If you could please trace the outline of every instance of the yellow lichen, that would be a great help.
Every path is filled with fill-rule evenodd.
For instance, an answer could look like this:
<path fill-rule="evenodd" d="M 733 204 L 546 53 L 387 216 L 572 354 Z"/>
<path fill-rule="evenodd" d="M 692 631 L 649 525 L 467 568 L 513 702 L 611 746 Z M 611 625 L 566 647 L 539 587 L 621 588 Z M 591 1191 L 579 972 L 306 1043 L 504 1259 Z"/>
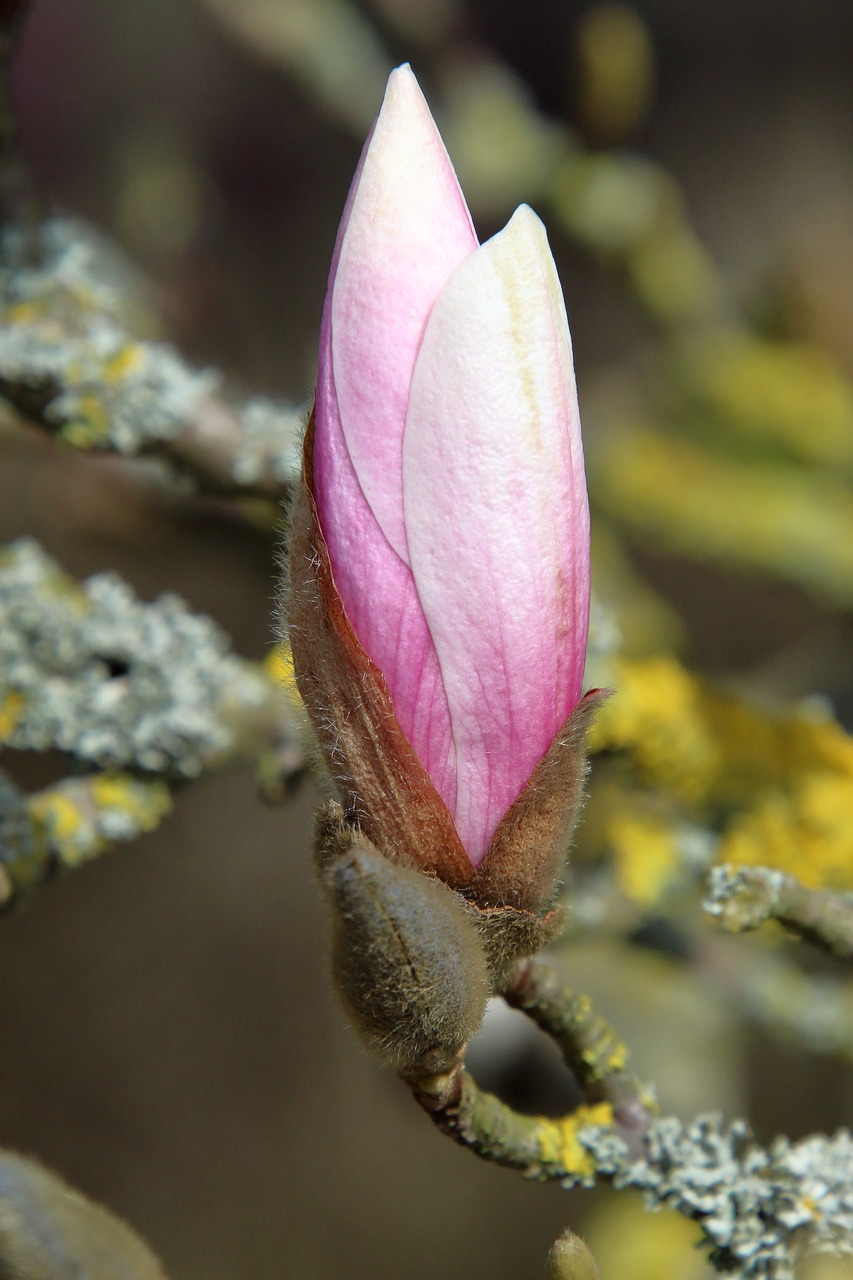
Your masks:
<path fill-rule="evenodd" d="M 598 1041 L 584 1049 L 583 1060 L 590 1070 L 590 1075 L 599 1081 L 625 1069 L 627 1064 L 628 1054 L 627 1046 L 613 1036 L 610 1028 L 606 1027 Z"/>
<path fill-rule="evenodd" d="M 94 394 L 85 394 L 80 397 L 79 403 L 80 417 L 70 421 L 63 427 L 62 436 L 76 448 L 83 449 L 95 447 L 103 443 L 108 436 L 110 421 L 109 414 L 103 403 Z"/>
<path fill-rule="evenodd" d="M 121 774 L 101 774 L 87 779 L 69 779 L 31 797 L 29 807 L 43 852 L 48 852 L 66 867 L 74 867 L 104 852 L 117 840 L 127 840 L 154 829 L 171 808 L 171 798 L 167 785 L 159 780 L 144 780 Z"/>
<path fill-rule="evenodd" d="M 638 814 L 633 815 L 626 813 L 614 817 L 606 829 L 606 837 L 614 855 L 617 886 L 625 895 L 642 906 L 650 906 L 660 901 L 679 874 L 681 865 L 674 833 L 662 820 Z"/>
<path fill-rule="evenodd" d="M 129 343 L 124 346 L 105 364 L 103 372 L 104 380 L 109 383 L 120 382 L 129 375 L 138 371 L 144 363 L 145 355 L 144 348 L 138 343 Z"/>
<path fill-rule="evenodd" d="M 631 898 L 648 907 L 661 899 L 678 869 L 677 821 L 722 822 L 720 861 L 766 865 L 792 872 L 811 887 L 853 887 L 853 740 L 824 710 L 812 707 L 773 712 L 759 708 L 689 673 L 670 657 L 650 659 L 613 661 L 611 676 L 617 692 L 603 707 L 591 736 L 592 748 L 623 751 L 645 785 L 659 794 L 641 802 L 617 788 L 600 820 L 599 840 L 614 852 L 620 885 Z"/>
<path fill-rule="evenodd" d="M 164 783 L 151 781 L 142 782 L 124 774 L 102 774 L 93 779 L 91 789 L 93 801 L 99 810 L 116 810 L 132 820 L 140 832 L 150 831 L 156 828 L 162 818 L 171 810 L 172 804 L 168 788 Z"/>
<path fill-rule="evenodd" d="M 44 829 L 51 844 L 59 845 L 66 844 L 79 834 L 84 824 L 84 817 L 75 801 L 64 791 L 59 789 L 52 789 L 33 797 L 30 801 L 30 810 L 33 817 Z"/>
<path fill-rule="evenodd" d="M 737 817 L 724 835 L 719 854 L 720 861 L 743 865 L 765 865 L 794 875 L 808 887 L 841 890 L 853 890 L 853 783 L 850 778 L 817 774 L 792 780 L 791 789 L 769 793 L 750 811 Z"/>
<path fill-rule="evenodd" d="M 614 662 L 613 683 L 618 693 L 604 704 L 590 733 L 591 750 L 627 749 L 632 752 L 640 769 L 651 780 L 666 779 L 666 785 L 687 800 L 698 801 L 707 793 L 709 783 L 719 770 L 719 748 L 702 719 L 698 684 L 675 659 L 661 657 L 632 662 Z"/>
<path fill-rule="evenodd" d="M 647 779 L 688 800 L 738 805 L 751 802 L 760 787 L 784 784 L 803 771 L 828 772 L 853 781 L 853 740 L 823 708 L 800 707 L 780 712 L 766 711 L 720 689 L 687 671 L 672 657 L 659 657 L 640 660 L 614 660 L 611 674 L 616 694 L 604 704 L 589 737 L 592 750 L 630 750 Z"/>
<path fill-rule="evenodd" d="M 0 703 L 0 742 L 7 740 L 14 731 L 24 706 L 24 697 L 19 693 L 14 691 L 7 694 Z"/>
<path fill-rule="evenodd" d="M 580 1140 L 580 1134 L 585 1129 L 597 1126 L 611 1126 L 613 1122 L 613 1109 L 607 1102 L 590 1106 L 581 1106 L 568 1116 L 558 1120 L 540 1119 L 537 1131 L 540 1159 L 544 1165 L 556 1166 L 575 1176 L 584 1177 L 593 1175 L 595 1167 L 593 1158 Z"/>

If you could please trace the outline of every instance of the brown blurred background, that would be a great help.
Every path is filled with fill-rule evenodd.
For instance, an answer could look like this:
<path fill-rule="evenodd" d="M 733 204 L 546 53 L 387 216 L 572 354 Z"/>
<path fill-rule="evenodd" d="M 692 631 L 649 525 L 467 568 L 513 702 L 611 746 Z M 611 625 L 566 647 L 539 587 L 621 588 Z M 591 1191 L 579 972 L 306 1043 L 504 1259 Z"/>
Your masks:
<path fill-rule="evenodd" d="M 535 1186 L 477 1162 L 435 1134 L 395 1080 L 364 1060 L 333 1001 L 325 971 L 324 926 L 307 856 L 314 791 L 307 783 L 290 809 L 263 808 L 248 770 L 235 769 L 189 787 L 162 831 L 45 889 L 0 928 L 0 1141 L 37 1156 L 129 1219 L 161 1255 L 173 1280 L 479 1277 L 499 1280 L 536 1275 L 552 1238 L 596 1199 Z M 317 328 L 335 229 L 360 148 L 359 98 L 350 120 L 302 80 L 234 35 L 224 4 L 189 0 L 35 0 L 15 76 L 23 147 L 47 202 L 105 228 L 140 266 L 171 337 L 191 359 L 220 366 L 237 386 L 300 401 L 311 389 Z M 654 53 L 654 93 L 621 139 L 665 164 L 684 186 L 693 220 L 735 289 L 791 263 L 820 297 L 814 308 L 838 357 L 853 373 L 853 8 L 843 0 L 764 0 L 760 3 L 648 0 L 635 6 Z M 269 541 L 211 502 L 175 495 L 149 470 L 58 451 L 40 435 L 0 434 L 0 531 L 3 539 L 31 533 L 78 576 L 116 567 L 146 599 L 173 589 L 223 624 L 241 653 L 259 658 L 272 642 L 273 557 Z M 523 77 L 540 107 L 602 144 L 578 91 L 578 31 L 591 6 L 571 0 L 364 1 L 357 11 L 376 22 L 394 61 L 410 57 L 429 94 L 446 47 L 461 65 L 489 50 Z M 707 670 L 733 674 L 775 654 L 780 642 L 830 626 L 849 644 L 849 624 L 792 588 L 673 564 L 646 552 L 641 563 L 687 620 L 689 657 Z M 752 1108 L 762 1138 L 784 1123 L 797 1133 L 841 1122 L 852 1096 L 838 1071 L 763 1044 L 751 1049 L 712 1008 L 704 1025 L 704 1075 L 691 1095 L 689 1056 L 671 1063 L 674 1091 L 698 1107 Z M 631 349 L 649 323 L 612 278 L 558 236 L 555 246 L 572 320 L 582 402 L 585 375 Z M 667 1038 L 697 998 L 687 990 L 662 1014 L 655 1045 L 637 1046 L 641 1068 L 666 1058 Z M 52 777 L 55 761 L 7 762 L 27 785 Z M 561 1098 L 533 1084 L 532 1103 L 559 1105 Z M 494 210 L 478 218 L 482 237 L 496 228 Z"/>

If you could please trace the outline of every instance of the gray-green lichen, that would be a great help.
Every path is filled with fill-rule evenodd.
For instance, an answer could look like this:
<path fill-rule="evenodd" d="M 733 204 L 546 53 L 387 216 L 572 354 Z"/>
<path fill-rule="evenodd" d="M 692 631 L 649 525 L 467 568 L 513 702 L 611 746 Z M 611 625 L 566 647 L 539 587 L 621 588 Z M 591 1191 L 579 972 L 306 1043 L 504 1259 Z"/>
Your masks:
<path fill-rule="evenodd" d="M 687 1123 L 672 1117 L 652 1121 L 645 1138 L 645 1157 L 637 1160 L 614 1130 L 585 1130 L 582 1141 L 595 1157 L 597 1171 L 610 1179 L 615 1187 L 642 1190 L 649 1208 L 670 1208 L 696 1221 L 712 1244 L 716 1269 L 736 1280 L 794 1280 L 796 1258 L 811 1252 L 853 1253 L 853 1136 L 845 1129 L 831 1137 L 816 1135 L 797 1143 L 780 1136 L 766 1150 L 755 1142 L 745 1121 L 725 1124 L 719 1115 L 704 1115 Z"/>
<path fill-rule="evenodd" d="M 164 595 L 150 605 L 139 602 L 129 587 L 113 572 L 96 575 L 80 586 L 63 574 L 33 541 L 19 541 L 0 555 L 0 742 L 15 748 L 43 751 L 54 747 L 106 769 L 131 768 L 189 777 L 239 751 L 258 754 L 293 736 L 293 717 L 286 698 L 261 668 L 231 653 L 226 635 L 210 618 L 194 614 L 176 595 Z"/>
<path fill-rule="evenodd" d="M 125 296 L 130 273 L 103 241 L 82 224 L 53 219 L 40 228 L 41 257 L 35 265 L 27 259 L 24 237 L 13 230 L 0 239 L 0 392 L 20 410 L 73 445 L 85 449 L 109 449 L 128 456 L 151 452 L 163 456 L 211 489 L 255 489 L 275 497 L 298 475 L 302 411 L 258 396 L 240 404 L 225 402 L 218 372 L 191 368 L 171 346 L 135 337 L 131 326 L 132 308 Z"/>

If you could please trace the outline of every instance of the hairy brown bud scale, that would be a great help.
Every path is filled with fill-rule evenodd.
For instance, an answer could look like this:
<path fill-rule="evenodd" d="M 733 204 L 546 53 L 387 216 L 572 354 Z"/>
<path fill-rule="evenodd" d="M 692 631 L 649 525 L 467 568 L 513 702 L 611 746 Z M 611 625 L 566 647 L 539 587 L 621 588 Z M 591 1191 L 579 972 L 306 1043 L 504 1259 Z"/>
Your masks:
<path fill-rule="evenodd" d="M 478 1030 L 490 988 L 488 965 L 480 937 L 462 900 L 439 881 L 388 860 L 352 827 L 338 828 L 339 854 L 335 858 L 328 847 L 320 851 L 321 877 L 331 909 L 335 984 L 347 1013 L 370 1053 L 401 1072 L 431 1074 L 449 1070 L 458 1062 L 467 1040 Z"/>

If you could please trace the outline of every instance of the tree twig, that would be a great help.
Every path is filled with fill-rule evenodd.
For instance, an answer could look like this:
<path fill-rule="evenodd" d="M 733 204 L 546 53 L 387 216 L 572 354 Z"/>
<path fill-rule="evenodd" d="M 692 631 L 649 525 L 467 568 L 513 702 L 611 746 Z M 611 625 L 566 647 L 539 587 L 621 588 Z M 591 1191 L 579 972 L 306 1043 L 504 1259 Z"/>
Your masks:
<path fill-rule="evenodd" d="M 438 1129 L 485 1160 L 515 1169 L 525 1176 L 570 1187 L 608 1181 L 617 1189 L 631 1187 L 643 1192 L 649 1207 L 667 1207 L 698 1223 L 715 1270 L 736 1280 L 793 1280 L 796 1259 L 807 1250 L 853 1253 L 853 1136 L 844 1129 L 831 1138 L 819 1135 L 796 1144 L 779 1137 L 766 1149 L 755 1141 L 743 1120 L 726 1125 L 719 1115 L 702 1115 L 687 1123 L 674 1117 L 652 1117 L 647 1110 L 644 1130 L 632 1135 L 619 1126 L 610 1102 L 582 1106 L 562 1120 L 521 1115 L 481 1089 L 462 1068 L 445 1077 L 409 1082 L 416 1099 Z M 619 1043 L 611 1031 L 600 1040 L 598 1029 L 605 1026 L 590 1007 L 582 1009 L 575 994 L 548 976 L 543 965 L 537 963 L 531 991 L 516 1003 L 558 1042 L 587 1086 L 601 1089 L 621 1073 L 601 1068 L 611 1054 L 597 1050 L 600 1043 Z M 585 1041 L 592 1052 L 584 1054 Z"/>
<path fill-rule="evenodd" d="M 617 1122 L 627 1130 L 643 1130 L 655 1109 L 653 1092 L 628 1070 L 628 1049 L 609 1023 L 595 1011 L 588 997 L 569 988 L 550 967 L 539 961 L 527 960 L 517 966 L 510 976 L 502 995 L 510 1006 L 523 1012 L 556 1042 L 567 1065 L 589 1101 L 610 1103 Z"/>
<path fill-rule="evenodd" d="M 853 894 L 838 894 L 806 887 L 793 876 L 771 868 L 725 864 L 711 868 L 708 895 L 702 907 L 728 932 L 742 932 L 756 929 L 770 919 L 775 919 L 787 929 L 836 956 L 847 959 L 853 958 Z"/>
<path fill-rule="evenodd" d="M 265 769 L 289 778 L 303 767 L 303 726 L 299 708 L 283 687 L 281 665 L 275 650 L 267 664 L 250 662 L 231 652 L 228 638 L 211 619 L 194 613 L 175 595 L 167 595 L 144 605 L 116 574 L 99 574 L 81 585 L 66 575 L 34 542 L 20 541 L 0 554 L 0 743 L 21 750 L 58 749 L 100 769 L 130 771 L 174 780 L 187 779 L 238 756 L 254 758 Z"/>
<path fill-rule="evenodd" d="M 95 773 L 85 777 L 67 779 L 26 798 L 5 774 L 0 773 L 0 913 L 12 908 L 24 894 L 63 871 L 73 869 L 111 849 L 116 843 L 130 841 L 156 828 L 172 808 L 169 787 L 161 779 L 144 779 L 121 773 Z"/>
<path fill-rule="evenodd" d="M 0 395 L 31 422 L 79 449 L 161 457 L 206 492 L 282 498 L 298 473 L 303 407 L 280 406 L 261 396 L 233 403 L 224 396 L 219 373 L 192 368 L 171 346 L 138 338 L 130 325 L 129 270 L 113 249 L 82 224 L 52 220 L 40 228 L 44 251 L 37 265 L 30 262 L 21 232 L 7 232 L 0 253 Z"/>

